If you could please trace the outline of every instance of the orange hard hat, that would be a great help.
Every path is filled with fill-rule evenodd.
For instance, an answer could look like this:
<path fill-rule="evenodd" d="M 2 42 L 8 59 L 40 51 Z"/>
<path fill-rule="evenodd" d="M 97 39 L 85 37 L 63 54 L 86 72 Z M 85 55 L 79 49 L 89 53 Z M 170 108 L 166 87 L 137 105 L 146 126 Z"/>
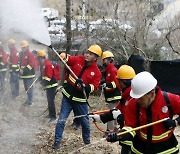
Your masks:
<path fill-rule="evenodd" d="M 21 47 L 25 47 L 29 46 L 28 42 L 26 41 L 22 41 L 21 43 Z"/>
<path fill-rule="evenodd" d="M 114 56 L 112 52 L 108 51 L 104 51 L 102 55 L 102 59 L 109 58 L 114 58 Z"/>
<path fill-rule="evenodd" d="M 120 79 L 133 79 L 135 76 L 136 75 L 134 70 L 131 66 L 125 65 L 123 65 L 118 69 L 117 74 L 117 78 Z"/>
<path fill-rule="evenodd" d="M 46 56 L 46 52 L 43 50 L 38 50 L 37 53 L 38 56 L 41 57 L 45 57 Z"/>
<path fill-rule="evenodd" d="M 15 44 L 15 40 L 13 39 L 9 39 L 8 42 L 9 45 L 14 44 Z"/>

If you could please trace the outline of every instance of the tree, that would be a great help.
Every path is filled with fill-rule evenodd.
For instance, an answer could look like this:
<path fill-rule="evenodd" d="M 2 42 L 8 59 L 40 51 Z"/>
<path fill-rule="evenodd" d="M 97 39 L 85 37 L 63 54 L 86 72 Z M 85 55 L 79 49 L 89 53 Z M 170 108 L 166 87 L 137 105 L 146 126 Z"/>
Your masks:
<path fill-rule="evenodd" d="M 72 42 L 71 41 L 72 36 L 71 25 L 71 0 L 66 0 L 66 34 L 67 40 L 66 49 L 66 53 L 70 53 L 68 52 L 70 51 Z"/>

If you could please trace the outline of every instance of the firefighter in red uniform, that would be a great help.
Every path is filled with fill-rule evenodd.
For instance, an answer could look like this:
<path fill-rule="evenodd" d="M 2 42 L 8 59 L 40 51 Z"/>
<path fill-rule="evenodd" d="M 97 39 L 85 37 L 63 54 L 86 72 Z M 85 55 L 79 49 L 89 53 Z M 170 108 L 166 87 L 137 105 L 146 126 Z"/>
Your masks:
<path fill-rule="evenodd" d="M 117 73 L 117 69 L 114 65 L 114 57 L 113 53 L 109 51 L 104 51 L 102 55 L 103 66 L 105 70 L 105 74 L 104 79 L 106 80 L 102 81 L 101 80 L 101 85 L 104 89 L 104 93 L 105 99 L 108 104 L 109 109 L 113 109 L 117 104 L 121 98 L 121 93 L 119 88 L 119 84 L 117 78 L 116 79 Z M 117 122 L 116 120 L 112 120 L 112 121 L 107 122 L 107 131 L 117 130 Z M 105 135 L 107 135 L 106 132 Z"/>
<path fill-rule="evenodd" d="M 32 52 L 30 52 L 29 47 L 29 45 L 27 41 L 22 41 L 21 44 L 22 54 L 21 52 L 20 71 L 20 77 L 23 79 L 25 91 L 27 92 L 27 100 L 25 102 L 25 106 L 26 104 L 28 105 L 32 105 L 33 97 L 33 85 L 32 87 L 33 80 L 35 76 L 34 63 L 35 65 L 35 58 Z"/>
<path fill-rule="evenodd" d="M 5 76 L 7 69 L 9 56 L 4 50 L 2 46 L 2 44 L 0 41 L 0 92 L 1 90 L 4 91 Z"/>
<path fill-rule="evenodd" d="M 73 56 L 67 55 L 65 58 L 63 53 L 60 55 L 67 63 L 78 78 L 79 79 L 75 79 L 74 75 L 70 72 L 67 79 L 67 83 L 64 84 L 64 87 L 62 91 L 63 95 L 63 96 L 60 113 L 58 121 L 56 125 L 55 136 L 55 141 L 53 146 L 54 150 L 60 148 L 60 144 L 62 139 L 62 136 L 65 125 L 66 120 L 68 117 L 71 111 L 74 110 L 77 115 L 78 116 L 83 115 L 87 115 L 88 113 L 88 107 L 87 100 L 83 91 L 86 93 L 87 99 L 89 95 L 89 94 L 97 89 L 99 85 L 101 77 L 102 76 L 100 71 L 97 65 L 97 61 L 98 57 L 100 57 L 102 53 L 100 46 L 96 45 L 91 45 L 85 55 L 86 56 Z M 90 144 L 90 127 L 89 120 L 88 116 L 83 116 L 78 119 L 81 123 L 82 129 L 82 137 L 85 144 Z"/>
<path fill-rule="evenodd" d="M 54 75 L 57 74 L 53 71 L 57 71 L 54 68 L 53 64 L 46 58 L 46 52 L 44 50 L 40 50 L 36 52 L 39 60 L 40 65 L 42 66 L 42 71 L 41 69 L 42 75 L 41 73 L 42 80 L 42 82 L 41 80 L 43 86 L 46 91 L 47 98 L 48 104 L 49 115 L 50 121 L 48 122 L 54 122 L 52 121 L 56 120 L 56 113 L 55 104 L 54 102 L 56 89 L 58 85 L 57 81 L 57 77 Z M 60 73 L 59 76 L 60 78 Z"/>
<path fill-rule="evenodd" d="M 111 142 L 128 140 L 132 140 L 132 144 L 131 149 L 132 153 L 143 154 L 141 153 L 150 154 L 160 153 L 165 154 L 177 154 L 179 151 L 178 146 L 178 142 L 173 132 L 176 126 L 180 124 L 180 116 L 173 120 L 171 117 L 175 116 L 180 114 L 180 96 L 171 93 L 163 92 L 157 85 L 157 81 L 149 72 L 145 71 L 140 73 L 139 73 L 134 77 L 132 81 L 130 95 L 133 99 L 130 100 L 126 109 L 125 126 L 119 131 L 122 132 L 127 130 L 131 131 L 131 132 L 125 134 L 121 136 L 117 136 L 117 133 L 113 133 L 108 135 L 107 141 Z M 168 118 L 166 117 L 170 117 L 170 118 L 163 122 L 152 126 L 135 131 L 132 131 L 131 130 L 136 127 L 160 120 L 161 119 Z"/>
<path fill-rule="evenodd" d="M 105 123 L 112 120 L 117 120 L 117 123 L 120 125 L 121 129 L 124 125 L 124 123 L 125 109 L 128 104 L 128 102 L 131 98 L 130 95 L 131 85 L 131 81 L 134 77 L 135 76 L 135 72 L 133 68 L 127 65 L 123 65 L 118 69 L 117 73 L 117 77 L 119 84 L 119 85 L 122 90 L 122 97 L 120 101 L 119 101 L 117 105 L 114 109 L 110 110 L 110 112 L 99 115 L 98 114 L 90 115 L 88 116 L 90 117 L 97 122 L 101 122 Z M 130 141 L 122 141 L 124 142 L 120 142 L 120 144 L 122 147 L 121 154 L 129 154 L 131 150 L 131 148 L 132 142 Z"/>
<path fill-rule="evenodd" d="M 9 39 L 8 42 L 8 46 L 10 51 L 9 66 L 10 76 L 10 80 L 11 90 L 12 98 L 17 98 L 15 97 L 19 96 L 19 68 L 20 70 L 19 65 L 19 53 L 16 48 L 15 45 L 15 40 L 13 39 Z"/>

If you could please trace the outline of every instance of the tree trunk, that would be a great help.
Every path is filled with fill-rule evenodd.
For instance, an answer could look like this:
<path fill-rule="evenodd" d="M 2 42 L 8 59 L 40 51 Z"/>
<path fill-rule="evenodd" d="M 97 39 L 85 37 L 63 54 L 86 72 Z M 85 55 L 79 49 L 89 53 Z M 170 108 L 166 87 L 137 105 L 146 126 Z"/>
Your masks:
<path fill-rule="evenodd" d="M 66 0 L 66 38 L 67 42 L 66 47 L 66 54 L 70 53 L 71 46 L 72 44 L 71 40 L 72 36 L 71 25 L 71 0 Z M 61 67 L 61 78 L 60 85 L 63 85 L 65 78 L 65 69 L 66 69 L 64 65 Z"/>
<path fill-rule="evenodd" d="M 69 53 L 70 51 L 72 42 L 71 41 L 72 36 L 71 27 L 71 0 L 66 0 L 66 34 L 67 42 L 66 49 L 66 53 Z"/>

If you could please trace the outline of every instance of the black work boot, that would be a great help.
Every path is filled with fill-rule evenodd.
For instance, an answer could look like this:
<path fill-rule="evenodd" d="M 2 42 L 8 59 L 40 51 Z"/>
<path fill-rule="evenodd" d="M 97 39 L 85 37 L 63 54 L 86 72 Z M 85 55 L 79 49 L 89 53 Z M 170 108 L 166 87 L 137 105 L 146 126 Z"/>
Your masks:
<path fill-rule="evenodd" d="M 87 144 L 85 145 L 90 144 L 90 140 L 84 140 L 84 144 Z"/>
<path fill-rule="evenodd" d="M 59 149 L 60 147 L 60 142 L 59 141 L 55 141 L 52 147 L 54 149 Z"/>

